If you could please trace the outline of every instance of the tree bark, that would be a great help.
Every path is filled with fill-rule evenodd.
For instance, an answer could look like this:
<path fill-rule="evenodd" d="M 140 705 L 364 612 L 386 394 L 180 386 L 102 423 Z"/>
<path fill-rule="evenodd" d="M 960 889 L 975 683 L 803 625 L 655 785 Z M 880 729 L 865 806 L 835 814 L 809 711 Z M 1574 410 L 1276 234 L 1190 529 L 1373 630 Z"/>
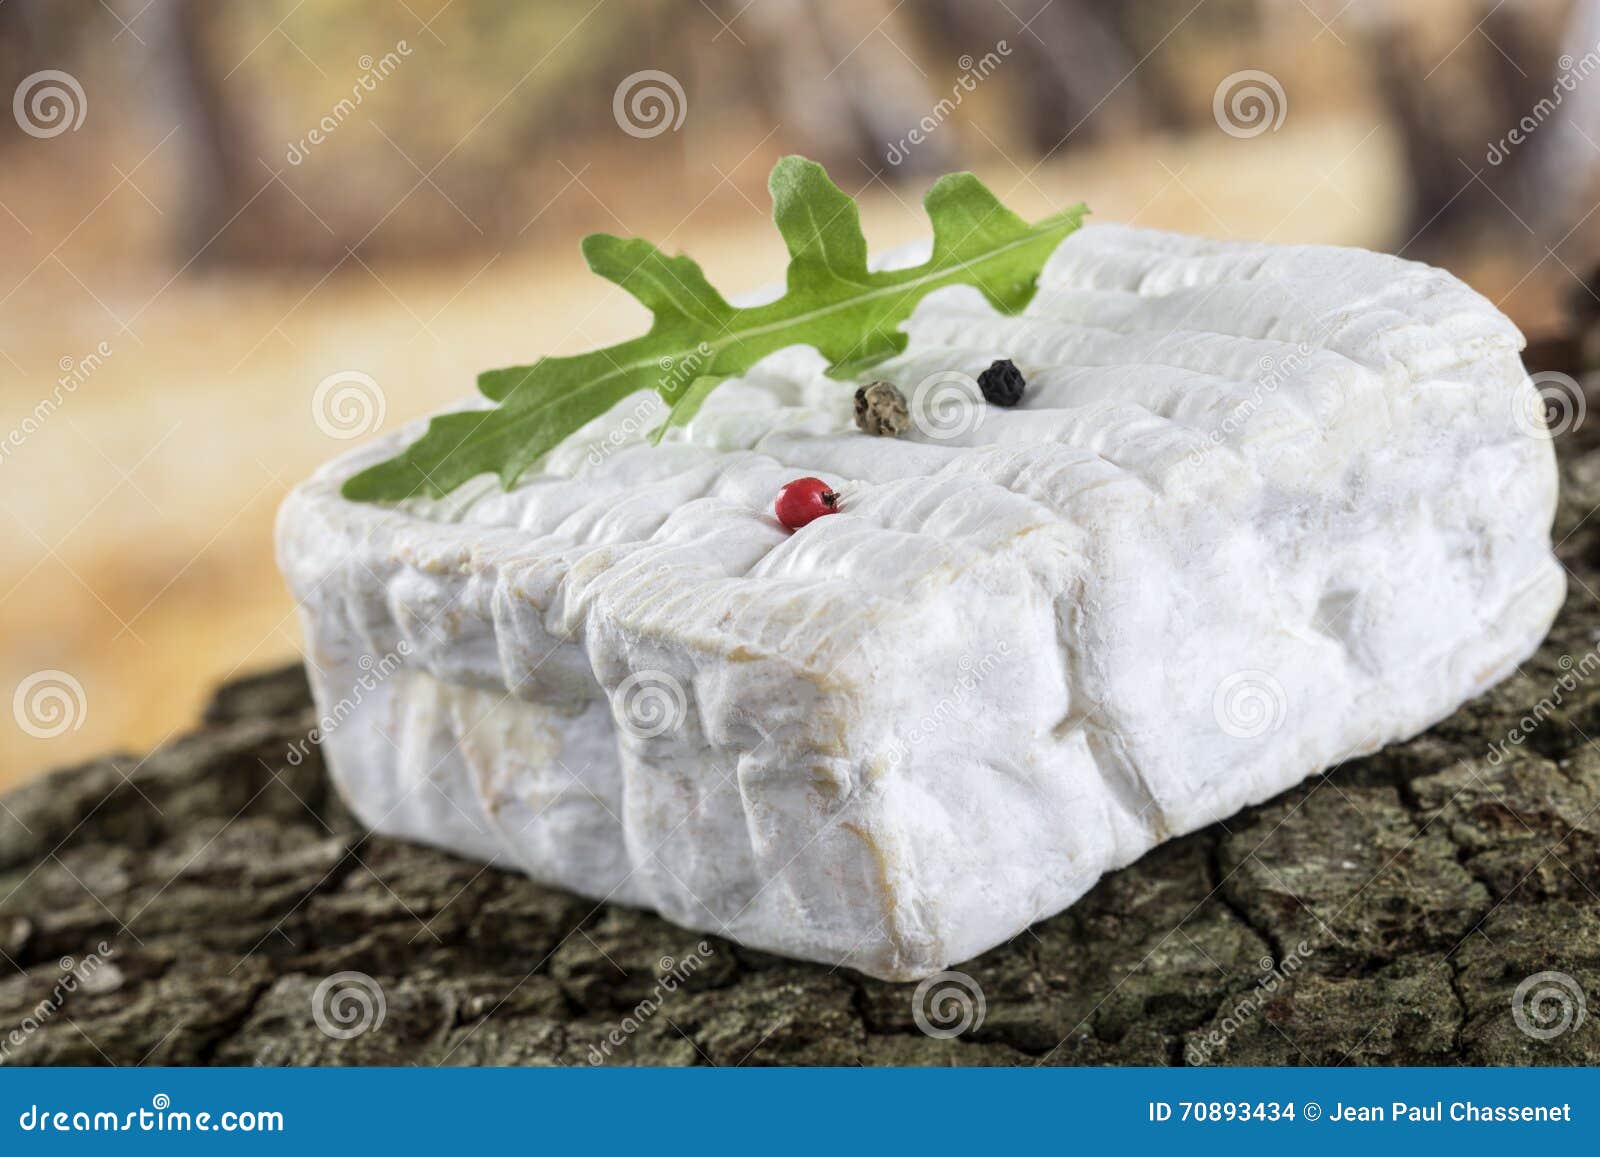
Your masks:
<path fill-rule="evenodd" d="M 1600 433 L 1583 424 L 1560 439 L 1564 493 L 1555 529 L 1573 592 L 1548 641 L 1512 678 L 1419 737 L 1350 763 L 1211 828 L 1168 843 L 1101 883 L 1076 905 L 961 968 L 983 992 L 983 1013 L 961 1037 L 937 1040 L 917 1029 L 917 989 L 746 950 L 627 908 L 596 904 L 420 846 L 363 834 L 329 789 L 317 751 L 295 762 L 313 718 L 303 678 L 293 667 L 223 688 L 196 732 L 141 759 L 121 754 L 53 773 L 0 799 L 0 1060 L 23 1064 L 1094 1064 L 1600 1064 L 1600 1016 L 1545 1040 L 1520 1030 L 1513 1010 L 1518 986 L 1535 973 L 1561 972 L 1591 996 L 1600 986 L 1600 746 L 1600 688 L 1589 663 L 1600 628 L 1600 518 Z M 367 1010 L 330 1004 L 339 987 L 368 994 Z"/>

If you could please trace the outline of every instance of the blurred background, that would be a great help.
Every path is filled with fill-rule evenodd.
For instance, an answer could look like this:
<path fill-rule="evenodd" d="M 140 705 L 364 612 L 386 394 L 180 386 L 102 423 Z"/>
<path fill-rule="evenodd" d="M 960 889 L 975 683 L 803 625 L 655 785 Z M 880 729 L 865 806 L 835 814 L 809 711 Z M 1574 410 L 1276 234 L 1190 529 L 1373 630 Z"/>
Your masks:
<path fill-rule="evenodd" d="M 584 270 L 576 243 L 589 230 L 637 234 L 697 257 L 727 293 L 779 278 L 784 252 L 767 219 L 766 171 L 785 152 L 814 156 L 858 199 L 874 247 L 921 234 L 920 194 L 935 174 L 970 167 L 1028 218 L 1085 199 L 1099 218 L 1229 237 L 1363 245 L 1447 266 L 1492 297 L 1534 336 L 1554 326 L 1589 276 L 1600 222 L 1600 4 L 1565 0 L 1140 0 L 274 0 L 228 5 L 191 0 L 8 0 L 0 4 L 0 91 L 13 97 L 0 122 L 0 626 L 0 785 L 113 748 L 144 750 L 192 723 L 214 684 L 293 657 L 298 625 L 272 561 L 273 512 L 289 486 L 354 441 L 469 394 L 476 371 L 621 339 L 645 316 L 628 298 Z"/>

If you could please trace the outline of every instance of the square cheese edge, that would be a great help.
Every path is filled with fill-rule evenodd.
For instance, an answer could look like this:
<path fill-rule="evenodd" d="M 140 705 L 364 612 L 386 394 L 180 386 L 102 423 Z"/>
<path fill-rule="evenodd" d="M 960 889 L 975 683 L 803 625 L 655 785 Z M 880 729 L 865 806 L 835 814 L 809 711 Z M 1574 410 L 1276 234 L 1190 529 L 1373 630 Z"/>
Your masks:
<path fill-rule="evenodd" d="M 508 493 L 483 478 L 445 498 L 381 507 L 342 500 L 339 484 L 421 433 L 415 424 L 333 461 L 286 499 L 277 527 L 280 566 L 298 603 L 327 764 L 349 806 L 375 831 L 439 846 L 595 899 L 648 907 L 681 925 L 770 951 L 899 980 L 922 978 L 980 953 L 1072 903 L 1109 870 L 1344 760 L 1420 732 L 1502 678 L 1538 646 L 1565 594 L 1564 574 L 1550 548 L 1557 473 L 1515 327 L 1487 301 L 1442 270 L 1362 250 L 1217 241 L 1097 224 L 1068 237 L 1046 266 L 1036 299 L 1018 317 L 997 316 L 973 289 L 939 291 L 917 307 L 906 352 L 873 372 L 911 398 L 915 426 L 902 438 L 869 437 L 852 425 L 852 387 L 828 379 L 814 350 L 786 350 L 714 393 L 691 426 L 653 448 L 654 395 L 628 399 L 567 441 Z M 791 534 L 770 513 L 778 487 L 817 474 L 842 492 L 844 510 Z M 1012 358 L 1029 382 L 1020 407 L 986 406 L 972 378 L 995 358 Z"/>

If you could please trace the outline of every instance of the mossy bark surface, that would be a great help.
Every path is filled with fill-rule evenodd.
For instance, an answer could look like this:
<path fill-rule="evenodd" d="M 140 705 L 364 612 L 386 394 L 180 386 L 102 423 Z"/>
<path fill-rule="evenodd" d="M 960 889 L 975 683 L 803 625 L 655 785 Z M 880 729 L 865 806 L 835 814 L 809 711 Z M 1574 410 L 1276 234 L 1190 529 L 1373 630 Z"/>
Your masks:
<path fill-rule="evenodd" d="M 596 904 L 429 849 L 364 834 L 331 792 L 317 752 L 291 763 L 314 720 L 302 674 L 291 668 L 223 688 L 193 734 L 146 756 L 118 755 L 44 776 L 0 800 L 0 1061 L 23 1064 L 1056 1064 L 1600 1064 L 1600 1016 L 1578 1014 L 1571 991 L 1600 1000 L 1600 744 L 1600 496 L 1600 437 L 1585 427 L 1561 438 L 1563 499 L 1554 537 L 1571 575 L 1569 599 L 1546 645 L 1511 678 L 1420 737 L 1348 764 L 1206 830 L 1170 842 L 1105 880 L 1078 904 L 962 968 L 983 997 L 960 1036 L 929 1036 L 918 1024 L 944 1025 L 931 993 L 741 949 L 631 909 Z M 340 973 L 359 973 L 384 1016 L 342 1021 L 318 988 Z M 1528 978 L 1564 976 L 1569 998 L 1538 1004 Z M 941 1008 L 962 1020 L 959 1000 Z"/>

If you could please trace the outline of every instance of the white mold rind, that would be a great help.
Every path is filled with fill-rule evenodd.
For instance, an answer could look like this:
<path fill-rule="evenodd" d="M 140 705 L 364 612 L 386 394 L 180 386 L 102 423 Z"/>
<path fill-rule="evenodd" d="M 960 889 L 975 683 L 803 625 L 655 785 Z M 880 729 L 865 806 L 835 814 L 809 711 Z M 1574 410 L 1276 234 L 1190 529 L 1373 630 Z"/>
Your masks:
<path fill-rule="evenodd" d="M 909 350 L 876 372 L 911 393 L 927 375 L 1013 357 L 1030 380 L 1025 402 L 953 437 L 870 438 L 852 428 L 849 388 L 826 379 L 814 351 L 787 350 L 714 393 L 691 427 L 657 448 L 640 444 L 649 398 L 631 398 L 572 438 L 509 493 L 483 478 L 448 497 L 390 509 L 341 500 L 338 485 L 421 431 L 413 425 L 330 464 L 288 498 L 279 521 L 279 560 L 299 604 L 331 771 L 353 809 L 373 829 L 498 863 L 587 896 L 653 908 L 675 922 L 765 949 L 900 980 L 926 976 L 1009 938 L 1165 839 L 1227 816 L 1342 760 L 1421 731 L 1500 679 L 1538 645 L 1565 593 L 1549 544 L 1557 482 L 1551 443 L 1520 428 L 1522 336 L 1491 304 L 1443 271 L 1362 250 L 1217 242 L 1113 226 L 1088 226 L 1061 245 L 1022 316 L 997 318 L 971 290 L 931 295 L 907 324 Z M 811 473 L 842 489 L 846 511 L 791 535 L 769 513 L 778 487 Z M 619 727 L 623 699 L 645 679 L 665 687 L 672 726 Z"/>

